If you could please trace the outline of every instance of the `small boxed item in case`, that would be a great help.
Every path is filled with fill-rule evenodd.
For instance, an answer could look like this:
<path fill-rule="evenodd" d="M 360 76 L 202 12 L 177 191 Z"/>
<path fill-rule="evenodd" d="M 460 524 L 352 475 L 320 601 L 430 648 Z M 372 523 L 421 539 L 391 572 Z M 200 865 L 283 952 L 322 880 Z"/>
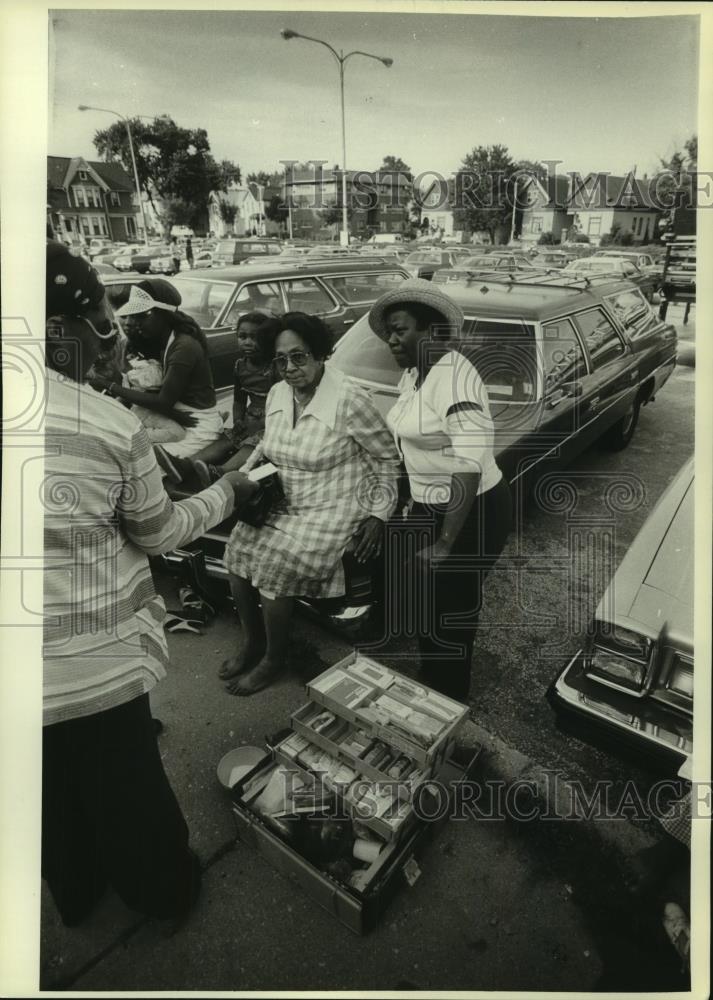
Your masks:
<path fill-rule="evenodd" d="M 434 771 L 453 750 L 458 729 L 467 716 L 467 707 L 356 652 L 341 660 L 307 685 L 307 690 L 312 699 L 334 715 L 342 717 L 373 738 L 378 738 L 388 745 L 394 753 L 398 752 L 411 758 L 428 771 Z M 354 738 L 351 731 L 346 739 Z"/>

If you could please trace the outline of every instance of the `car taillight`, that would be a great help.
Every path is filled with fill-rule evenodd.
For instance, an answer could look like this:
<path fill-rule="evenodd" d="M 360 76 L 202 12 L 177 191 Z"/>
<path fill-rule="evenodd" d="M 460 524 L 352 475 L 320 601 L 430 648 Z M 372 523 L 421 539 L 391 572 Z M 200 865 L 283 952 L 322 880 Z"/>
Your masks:
<path fill-rule="evenodd" d="M 666 686 L 671 690 L 689 699 L 693 699 L 693 662 L 676 654 L 673 664 Z"/>
<path fill-rule="evenodd" d="M 596 633 L 588 655 L 588 674 L 605 684 L 634 692 L 643 691 L 652 654 L 653 643 L 649 638 L 629 629 L 598 622 Z"/>

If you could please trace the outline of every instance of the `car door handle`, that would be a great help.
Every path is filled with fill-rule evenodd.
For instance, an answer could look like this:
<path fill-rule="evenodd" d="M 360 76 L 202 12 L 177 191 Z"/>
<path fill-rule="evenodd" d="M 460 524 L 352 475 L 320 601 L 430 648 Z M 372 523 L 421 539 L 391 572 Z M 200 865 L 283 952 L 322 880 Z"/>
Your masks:
<path fill-rule="evenodd" d="M 589 409 L 595 409 L 599 406 L 600 400 L 600 396 L 596 396 L 591 398 L 589 402 Z"/>
<path fill-rule="evenodd" d="M 635 370 L 630 373 L 630 381 L 633 382 L 637 380 L 639 376 L 639 374 L 638 370 Z"/>

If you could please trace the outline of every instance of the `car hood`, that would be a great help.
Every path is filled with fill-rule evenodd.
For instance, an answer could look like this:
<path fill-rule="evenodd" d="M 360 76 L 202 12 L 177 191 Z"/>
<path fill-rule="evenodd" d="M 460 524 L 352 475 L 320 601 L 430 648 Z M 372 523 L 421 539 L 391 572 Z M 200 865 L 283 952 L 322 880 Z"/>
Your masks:
<path fill-rule="evenodd" d="M 612 606 L 616 622 L 644 629 L 653 638 L 664 628 L 671 639 L 688 647 L 692 646 L 693 628 L 694 549 L 693 538 L 694 510 L 693 460 L 689 460 L 663 495 L 628 550 L 598 608 L 597 618 L 610 619 Z"/>

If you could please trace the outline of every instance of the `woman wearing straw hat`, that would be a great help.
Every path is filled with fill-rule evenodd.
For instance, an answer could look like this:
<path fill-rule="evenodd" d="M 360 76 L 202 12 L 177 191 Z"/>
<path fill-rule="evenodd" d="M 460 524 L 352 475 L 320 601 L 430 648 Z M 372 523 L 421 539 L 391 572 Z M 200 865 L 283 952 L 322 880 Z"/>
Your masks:
<path fill-rule="evenodd" d="M 111 395 L 131 405 L 146 427 L 149 438 L 154 444 L 161 443 L 166 451 L 175 456 L 188 457 L 219 439 L 223 430 L 223 422 L 216 405 L 216 397 L 204 333 L 193 318 L 180 310 L 181 295 L 171 283 L 162 278 L 151 278 L 132 285 L 128 301 L 116 311 L 116 316 L 125 318 L 129 346 L 149 358 L 156 358 L 161 362 L 163 374 L 160 384 L 155 391 L 147 391 L 96 378 L 90 380 L 93 387 L 108 390 Z M 165 433 L 167 427 L 172 427 L 174 432 L 169 439 Z"/>
<path fill-rule="evenodd" d="M 511 527 L 512 505 L 510 490 L 493 456 L 493 429 L 486 388 L 473 364 L 457 349 L 464 320 L 460 307 L 426 280 L 414 279 L 403 282 L 376 302 L 368 316 L 373 331 L 388 344 L 399 366 L 405 369 L 399 385 L 399 398 L 387 417 L 408 473 L 412 501 L 409 513 L 409 526 L 432 539 L 415 554 L 416 594 L 404 579 L 401 593 L 411 592 L 416 601 L 421 667 L 425 682 L 443 693 L 462 701 L 468 699 L 472 653 L 483 582 L 502 550 Z"/>

